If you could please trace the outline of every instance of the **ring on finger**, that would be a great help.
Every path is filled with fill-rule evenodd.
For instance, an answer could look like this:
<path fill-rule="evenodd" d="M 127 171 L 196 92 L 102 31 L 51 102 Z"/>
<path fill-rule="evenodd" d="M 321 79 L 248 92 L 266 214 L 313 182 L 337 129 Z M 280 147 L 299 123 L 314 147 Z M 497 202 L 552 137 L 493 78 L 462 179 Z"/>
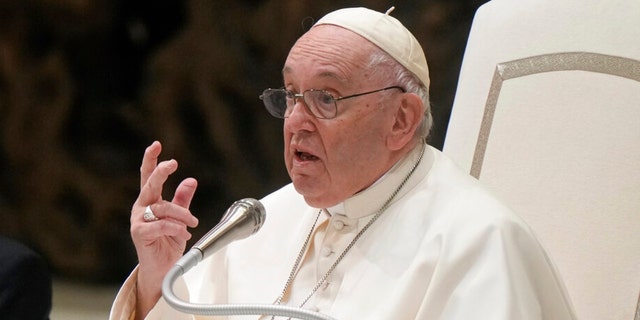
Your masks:
<path fill-rule="evenodd" d="M 148 206 L 146 206 L 143 217 L 144 221 L 147 222 L 159 220 L 160 219 L 156 216 L 155 215 L 151 209 L 150 205 Z"/>

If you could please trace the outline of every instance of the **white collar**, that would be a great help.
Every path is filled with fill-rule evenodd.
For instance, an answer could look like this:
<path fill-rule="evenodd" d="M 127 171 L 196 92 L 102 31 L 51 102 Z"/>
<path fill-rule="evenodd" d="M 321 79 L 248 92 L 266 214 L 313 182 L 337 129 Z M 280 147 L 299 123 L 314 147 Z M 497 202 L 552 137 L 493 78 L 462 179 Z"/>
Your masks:
<path fill-rule="evenodd" d="M 407 175 L 420 157 L 421 149 L 425 146 L 425 151 L 422 159 L 416 170 L 396 196 L 393 202 L 399 199 L 416 185 L 429 171 L 433 163 L 434 156 L 432 147 L 419 144 L 399 161 L 372 185 L 338 204 L 326 209 L 331 214 L 342 214 L 352 219 L 358 219 L 375 213 L 384 203 L 390 195 Z"/>

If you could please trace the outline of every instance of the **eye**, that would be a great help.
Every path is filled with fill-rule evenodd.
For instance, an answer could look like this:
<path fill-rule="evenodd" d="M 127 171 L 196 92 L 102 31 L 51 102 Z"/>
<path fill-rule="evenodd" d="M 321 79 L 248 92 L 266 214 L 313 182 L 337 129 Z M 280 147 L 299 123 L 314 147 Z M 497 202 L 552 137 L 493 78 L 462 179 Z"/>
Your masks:
<path fill-rule="evenodd" d="M 316 101 L 320 106 L 325 107 L 333 107 L 335 100 L 332 95 L 325 91 L 318 91 L 316 99 Z"/>

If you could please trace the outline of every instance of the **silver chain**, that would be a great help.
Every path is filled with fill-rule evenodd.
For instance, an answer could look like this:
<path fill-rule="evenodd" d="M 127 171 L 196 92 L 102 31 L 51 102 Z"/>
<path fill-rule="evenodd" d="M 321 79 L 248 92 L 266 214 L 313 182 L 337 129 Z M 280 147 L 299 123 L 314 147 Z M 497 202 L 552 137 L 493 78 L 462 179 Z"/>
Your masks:
<path fill-rule="evenodd" d="M 274 304 L 279 305 L 284 297 L 290 284 L 295 276 L 295 271 L 297 270 L 308 245 L 313 231 L 314 230 L 321 213 L 323 209 L 319 210 L 319 211 L 311 228 L 311 232 L 309 232 L 297 257 L 295 261 L 291 272 L 284 286 L 283 290 L 274 303 Z"/>
<path fill-rule="evenodd" d="M 353 239 L 342 252 L 324 275 L 323 275 L 315 286 L 298 307 L 302 308 L 310 299 L 328 278 L 337 266 L 364 233 L 382 214 L 387 208 L 412 175 L 421 161 L 425 151 L 426 147 L 424 143 L 419 157 L 409 172 L 404 178 L 399 185 L 381 207 L 362 229 L 357 233 Z M 312 234 L 322 210 L 320 210 L 312 227 L 300 251 L 284 287 L 283 291 L 274 303 L 276 305 L 281 303 L 293 280 L 300 263 L 309 243 Z M 275 316 L 272 316 L 271 320 L 275 320 Z"/>

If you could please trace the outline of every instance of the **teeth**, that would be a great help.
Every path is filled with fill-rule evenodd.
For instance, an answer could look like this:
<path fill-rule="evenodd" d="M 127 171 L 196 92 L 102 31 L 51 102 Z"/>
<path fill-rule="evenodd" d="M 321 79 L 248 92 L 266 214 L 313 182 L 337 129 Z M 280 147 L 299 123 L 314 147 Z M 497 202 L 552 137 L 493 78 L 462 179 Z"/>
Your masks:
<path fill-rule="evenodd" d="M 299 152 L 299 158 L 304 161 L 308 161 L 317 159 L 318 158 L 308 153 L 300 152 Z"/>

